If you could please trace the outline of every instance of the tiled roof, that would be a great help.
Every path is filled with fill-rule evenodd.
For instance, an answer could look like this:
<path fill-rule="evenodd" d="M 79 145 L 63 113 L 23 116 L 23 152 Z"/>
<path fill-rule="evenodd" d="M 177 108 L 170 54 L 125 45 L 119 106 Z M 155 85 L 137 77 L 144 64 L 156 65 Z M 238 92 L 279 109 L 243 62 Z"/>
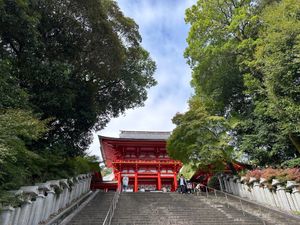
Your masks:
<path fill-rule="evenodd" d="M 171 132 L 152 131 L 151 131 L 121 131 L 120 135 L 118 136 L 121 138 L 139 139 L 149 139 L 164 140 L 168 139 L 171 133 Z"/>

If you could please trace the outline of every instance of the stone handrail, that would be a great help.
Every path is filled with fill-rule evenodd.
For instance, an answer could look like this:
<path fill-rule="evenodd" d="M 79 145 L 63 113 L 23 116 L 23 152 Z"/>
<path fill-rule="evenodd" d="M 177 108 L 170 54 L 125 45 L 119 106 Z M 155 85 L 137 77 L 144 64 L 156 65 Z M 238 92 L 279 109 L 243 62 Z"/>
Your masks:
<path fill-rule="evenodd" d="M 57 214 L 67 207 L 73 202 L 80 198 L 84 194 L 90 190 L 91 174 L 81 174 L 73 178 L 69 179 L 51 180 L 44 183 L 38 183 L 33 186 L 25 186 L 20 188 L 16 193 L 17 194 L 23 196 L 23 204 L 19 207 L 14 208 L 10 206 L 6 206 L 1 209 L 0 214 L 0 225 L 37 225 L 48 220 L 53 216 Z"/>
<path fill-rule="evenodd" d="M 280 183 L 277 179 L 272 179 L 272 190 L 268 187 L 265 178 L 258 179 L 251 177 L 247 183 L 244 177 L 239 178 L 234 176 L 234 177 L 227 175 L 218 176 L 219 181 L 221 190 L 243 198 L 246 198 L 256 202 L 276 208 L 287 212 L 292 214 L 300 212 L 300 195 L 299 184 L 293 181 L 289 181 L 284 185 Z"/>

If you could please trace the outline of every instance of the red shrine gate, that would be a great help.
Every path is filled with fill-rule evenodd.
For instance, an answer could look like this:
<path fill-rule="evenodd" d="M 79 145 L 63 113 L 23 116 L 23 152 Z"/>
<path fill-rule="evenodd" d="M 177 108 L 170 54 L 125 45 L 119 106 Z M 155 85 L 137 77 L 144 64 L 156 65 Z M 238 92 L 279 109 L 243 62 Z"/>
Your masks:
<path fill-rule="evenodd" d="M 130 131 L 121 131 L 120 138 L 114 138 L 99 136 L 101 147 L 102 157 L 107 167 L 112 167 L 119 188 L 122 184 L 122 179 L 125 175 L 129 177 L 129 190 L 136 192 L 143 189 L 146 191 L 160 190 L 164 187 L 171 191 L 175 191 L 177 188 L 177 175 L 182 165 L 181 161 L 174 160 L 169 157 L 166 150 L 166 140 L 170 134 L 169 132 L 152 132 Z"/>

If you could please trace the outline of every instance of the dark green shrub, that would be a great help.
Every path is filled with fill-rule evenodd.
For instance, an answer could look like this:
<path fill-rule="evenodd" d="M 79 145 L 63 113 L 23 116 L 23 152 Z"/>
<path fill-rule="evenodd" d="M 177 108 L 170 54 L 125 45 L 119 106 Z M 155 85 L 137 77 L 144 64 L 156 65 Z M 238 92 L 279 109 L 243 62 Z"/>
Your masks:
<path fill-rule="evenodd" d="M 219 190 L 220 190 L 220 186 L 219 181 L 217 177 L 218 176 L 215 176 L 211 177 L 211 178 L 208 182 L 208 187 L 213 188 Z"/>

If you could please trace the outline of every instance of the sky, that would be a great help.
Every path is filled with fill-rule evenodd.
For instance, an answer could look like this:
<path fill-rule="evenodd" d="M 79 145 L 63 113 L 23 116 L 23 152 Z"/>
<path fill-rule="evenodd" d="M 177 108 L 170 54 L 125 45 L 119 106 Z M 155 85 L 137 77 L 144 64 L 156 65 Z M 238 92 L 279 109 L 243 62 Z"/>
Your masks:
<path fill-rule="evenodd" d="M 154 76 L 158 83 L 156 86 L 148 90 L 148 98 L 145 103 L 146 106 L 127 110 L 124 115 L 117 118 L 113 118 L 103 130 L 94 134 L 94 140 L 87 152 L 91 155 L 95 155 L 100 156 L 100 144 L 97 136 L 100 135 L 112 137 L 118 137 L 121 130 L 148 131 L 172 131 L 175 127 L 171 120 L 177 112 L 183 112 L 187 110 L 187 102 L 192 94 L 192 89 L 190 85 L 191 75 L 191 71 L 183 55 L 185 49 L 187 45 L 186 40 L 189 30 L 189 26 L 184 22 L 185 10 L 191 6 L 197 0 L 117 0 L 119 7 L 125 16 L 133 18 L 138 25 L 140 33 L 142 37 L 142 45 L 150 54 L 152 59 L 156 62 L 157 68 Z"/>

